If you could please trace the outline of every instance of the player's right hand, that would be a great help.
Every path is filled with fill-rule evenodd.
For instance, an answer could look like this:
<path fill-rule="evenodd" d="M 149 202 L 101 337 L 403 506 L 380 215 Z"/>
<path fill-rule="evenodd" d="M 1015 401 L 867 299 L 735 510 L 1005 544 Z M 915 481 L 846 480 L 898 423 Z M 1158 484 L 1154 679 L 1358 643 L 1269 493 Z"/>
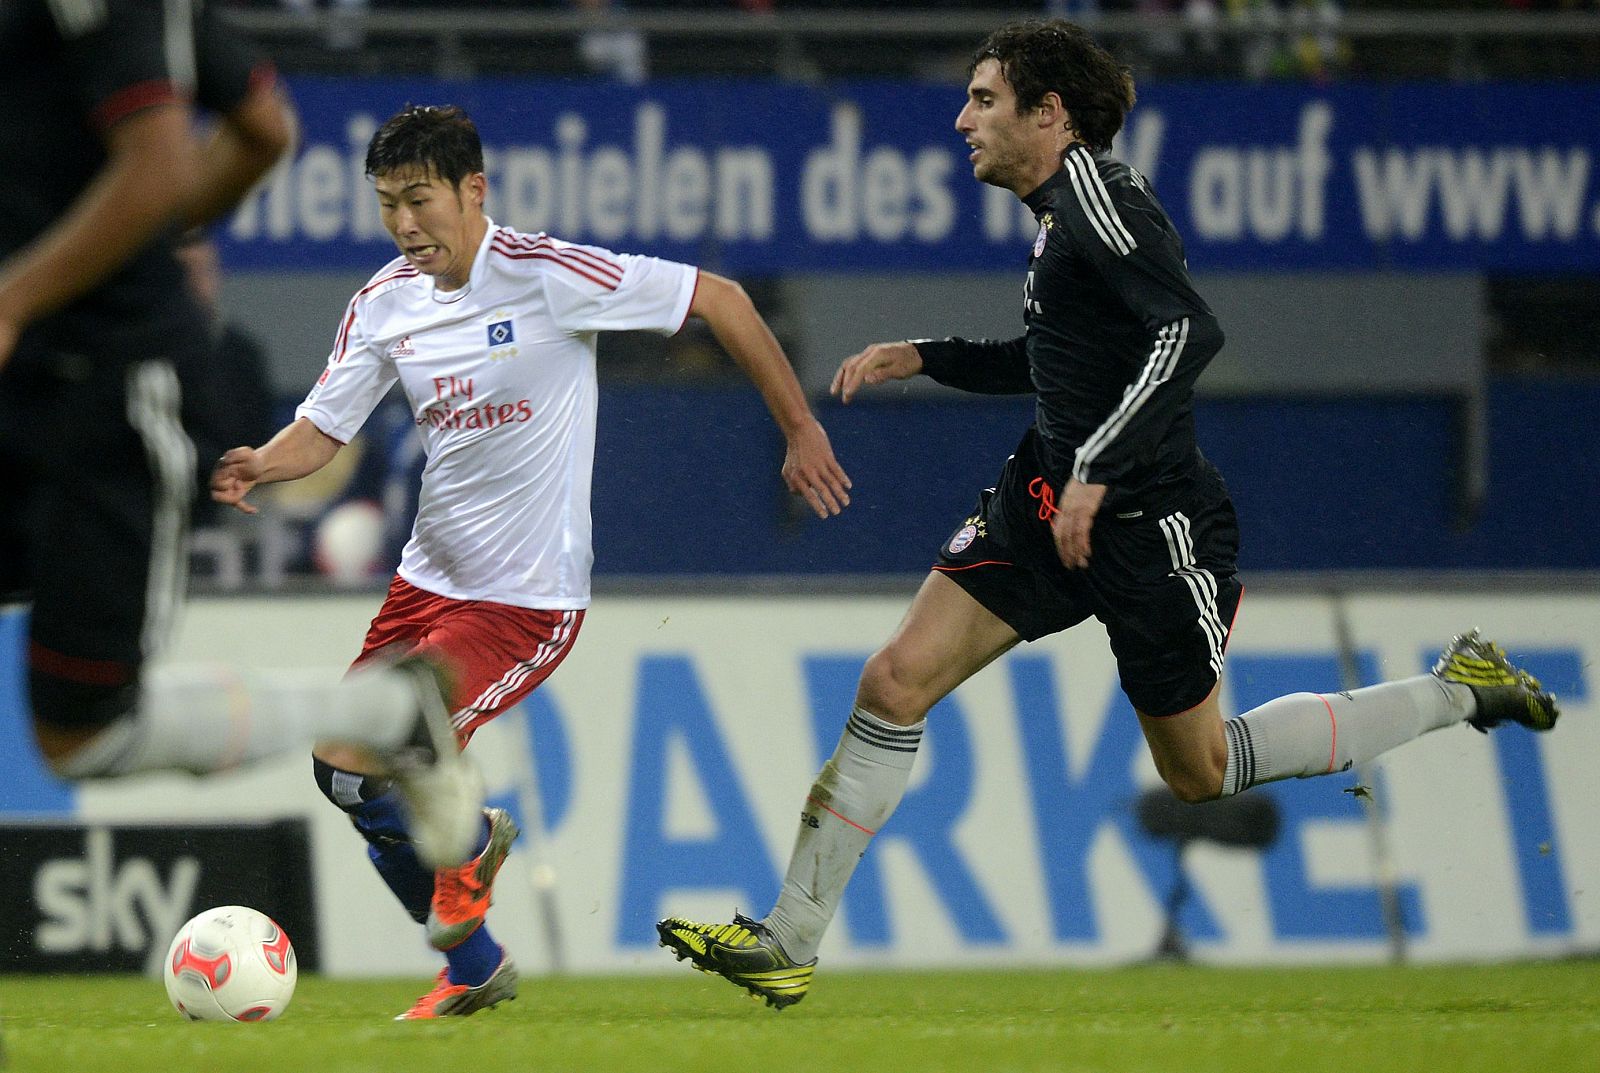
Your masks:
<path fill-rule="evenodd" d="M 837 371 L 830 387 L 830 392 L 848 404 L 863 385 L 874 385 L 895 379 L 906 379 L 921 372 L 923 363 L 917 348 L 908 341 L 874 344 L 845 360 Z"/>
<path fill-rule="evenodd" d="M 229 450 L 215 463 L 209 484 L 212 501 L 232 506 L 246 514 L 255 514 L 259 510 L 252 504 L 245 502 L 245 497 L 258 481 L 262 472 L 262 463 L 258 451 L 253 447 L 241 446 Z"/>

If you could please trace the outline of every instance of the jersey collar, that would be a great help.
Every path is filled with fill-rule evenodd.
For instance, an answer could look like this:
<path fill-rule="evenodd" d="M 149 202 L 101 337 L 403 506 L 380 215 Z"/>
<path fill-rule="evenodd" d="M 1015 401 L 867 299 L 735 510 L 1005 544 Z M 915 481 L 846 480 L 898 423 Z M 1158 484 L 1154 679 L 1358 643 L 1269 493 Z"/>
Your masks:
<path fill-rule="evenodd" d="M 1083 142 L 1076 142 L 1066 150 L 1063 159 L 1063 166 L 1032 192 L 1021 198 L 1037 218 L 1050 208 L 1054 201 L 1054 191 L 1068 180 L 1065 161 L 1074 154 L 1080 154 L 1089 159 L 1091 168 L 1095 166 L 1093 162 L 1096 154 Z"/>
<path fill-rule="evenodd" d="M 454 291 L 440 291 L 435 283 L 431 293 L 433 300 L 440 304 L 454 304 L 465 298 L 478 284 L 487 270 L 486 265 L 490 243 L 497 229 L 493 220 L 486 215 L 486 227 L 484 236 L 475 255 L 467 283 Z"/>

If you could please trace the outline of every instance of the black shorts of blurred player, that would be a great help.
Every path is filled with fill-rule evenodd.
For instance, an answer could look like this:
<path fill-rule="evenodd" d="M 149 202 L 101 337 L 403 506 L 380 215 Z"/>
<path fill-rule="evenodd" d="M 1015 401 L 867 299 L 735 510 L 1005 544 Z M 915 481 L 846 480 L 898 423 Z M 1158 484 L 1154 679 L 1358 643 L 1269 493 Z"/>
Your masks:
<path fill-rule="evenodd" d="M 34 707 L 60 726 L 99 727 L 132 708 L 142 661 L 165 637 L 183 594 L 188 521 L 199 486 L 196 457 L 212 458 L 217 445 L 206 442 L 202 455 L 188 432 L 209 337 L 197 308 L 190 331 L 170 335 L 158 353 L 145 348 L 138 357 L 113 347 L 97 354 L 25 344 L 0 372 L 0 594 L 9 599 L 31 598 L 30 675 Z"/>
<path fill-rule="evenodd" d="M 1084 569 L 1065 568 L 1053 542 L 1050 520 L 1055 512 L 1052 482 L 1040 466 L 1036 432 L 1030 429 L 1004 467 L 996 487 L 983 491 L 976 506 L 945 544 L 933 569 L 947 576 L 1027 642 L 1065 630 L 1093 616 L 1104 624 L 1117 662 L 1122 688 L 1136 710 L 1154 718 L 1183 713 L 1202 703 L 1216 686 L 1242 589 L 1235 572 L 1239 535 L 1233 506 L 1220 476 L 1207 466 L 1200 478 L 1168 495 L 1160 509 L 1099 517 L 1092 531 L 1092 558 Z"/>

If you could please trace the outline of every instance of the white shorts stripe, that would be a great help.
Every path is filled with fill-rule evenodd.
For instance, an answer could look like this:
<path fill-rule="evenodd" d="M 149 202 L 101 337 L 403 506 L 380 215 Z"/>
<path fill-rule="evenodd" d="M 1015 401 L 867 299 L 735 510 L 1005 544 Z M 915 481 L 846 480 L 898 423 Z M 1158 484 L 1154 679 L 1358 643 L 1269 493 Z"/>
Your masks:
<path fill-rule="evenodd" d="M 197 76 L 197 64 L 193 28 L 194 13 L 193 0 L 164 0 L 164 53 L 169 75 L 174 83 L 191 94 L 195 91 Z"/>
<path fill-rule="evenodd" d="M 548 640 L 541 643 L 530 658 L 516 663 L 499 679 L 487 688 L 470 704 L 453 715 L 452 722 L 459 729 L 478 716 L 494 710 L 506 697 L 515 692 L 533 672 L 559 658 L 570 642 L 579 613 L 575 611 L 565 611 Z"/>
<path fill-rule="evenodd" d="M 195 491 L 195 450 L 180 422 L 181 387 L 172 366 L 163 361 L 148 361 L 133 364 L 126 373 L 127 418 L 144 446 L 152 477 L 151 553 L 146 585 L 145 619 L 141 635 L 141 647 L 147 657 L 155 655 L 170 633 L 187 579 L 186 537 L 191 499 Z"/>
<path fill-rule="evenodd" d="M 104 0 L 47 0 L 47 4 L 62 36 L 68 38 L 79 37 L 95 29 L 106 20 L 107 11 Z"/>
<path fill-rule="evenodd" d="M 1198 622 L 1207 639 L 1210 667 L 1220 676 L 1224 659 L 1226 632 L 1220 620 L 1216 602 L 1219 588 L 1214 575 L 1196 564 L 1190 522 L 1182 512 L 1176 512 L 1158 520 L 1167 543 L 1174 576 L 1181 578 L 1189 588 L 1199 612 Z"/>
<path fill-rule="evenodd" d="M 1213 666 L 1220 672 L 1226 641 L 1226 630 L 1221 622 L 1216 603 L 1219 587 L 1214 575 L 1210 572 L 1193 565 L 1195 561 L 1191 524 L 1185 515 L 1178 513 L 1172 516 L 1177 520 L 1188 561 L 1186 579 L 1191 576 L 1197 580 L 1201 591 L 1196 600 L 1202 609 L 1200 621 L 1210 640 L 1213 658 Z"/>

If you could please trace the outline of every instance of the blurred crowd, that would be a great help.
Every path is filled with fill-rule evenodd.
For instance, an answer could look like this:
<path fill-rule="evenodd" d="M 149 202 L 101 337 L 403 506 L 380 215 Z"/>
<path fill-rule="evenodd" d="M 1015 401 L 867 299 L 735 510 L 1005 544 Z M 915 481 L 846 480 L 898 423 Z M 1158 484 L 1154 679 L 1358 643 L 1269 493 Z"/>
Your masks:
<path fill-rule="evenodd" d="M 885 48 L 881 34 L 856 41 L 836 35 L 776 43 L 777 38 L 708 33 L 700 37 L 642 32 L 606 16 L 628 12 L 657 17 L 677 11 L 760 19 L 787 13 L 949 11 L 969 18 L 980 10 L 968 0 L 231 0 L 249 9 L 299 15 L 315 31 L 268 41 L 286 68 L 335 73 L 524 73 L 559 76 L 593 75 L 637 83 L 653 75 L 752 74 L 804 79 L 867 76 L 958 77 L 964 54 L 945 39 L 908 34 L 903 47 Z M 1600 0 L 1034 0 L 995 7 L 996 20 L 1032 11 L 1091 22 L 1109 15 L 1117 26 L 1101 32 L 1141 77 L 1331 80 L 1340 77 L 1448 78 L 1586 76 L 1595 69 L 1600 34 L 1547 40 L 1522 36 L 1506 41 L 1441 32 L 1440 38 L 1352 36 L 1346 23 L 1349 15 L 1400 14 L 1600 12 Z M 364 13 L 439 13 L 454 10 L 511 14 L 559 13 L 548 35 L 529 45 L 539 28 L 522 19 L 517 39 L 462 32 L 434 51 L 371 29 Z M 574 16 L 592 16 L 594 25 L 574 31 Z"/>

